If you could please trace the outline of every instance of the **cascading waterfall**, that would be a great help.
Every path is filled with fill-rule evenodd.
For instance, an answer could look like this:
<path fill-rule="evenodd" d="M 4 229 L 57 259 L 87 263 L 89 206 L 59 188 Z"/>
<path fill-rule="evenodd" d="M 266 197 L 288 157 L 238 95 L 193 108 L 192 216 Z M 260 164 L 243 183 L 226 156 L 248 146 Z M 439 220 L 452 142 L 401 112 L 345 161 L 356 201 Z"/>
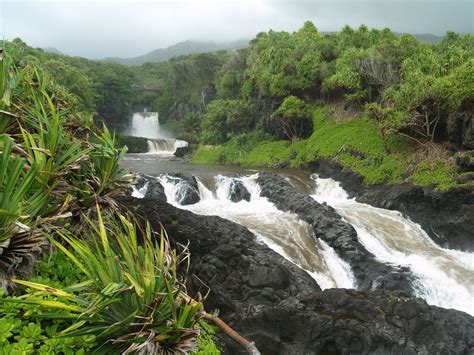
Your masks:
<path fill-rule="evenodd" d="M 162 138 L 160 130 L 159 120 L 159 116 L 157 112 L 137 112 L 133 114 L 132 121 L 131 134 L 132 136 L 148 138 L 155 139 Z"/>
<path fill-rule="evenodd" d="M 268 199 L 261 197 L 257 181 L 257 174 L 236 178 L 218 175 L 206 186 L 203 181 L 197 178 L 201 201 L 195 204 L 183 206 L 179 204 L 181 192 L 185 187 L 172 177 L 166 176 L 161 176 L 160 181 L 164 187 L 168 202 L 180 208 L 189 210 L 195 213 L 205 215 L 218 215 L 247 227 L 265 244 L 295 264 L 306 270 L 318 283 L 322 289 L 334 287 L 353 288 L 355 284 L 355 279 L 348 264 L 341 260 L 328 245 L 321 241 L 315 241 L 310 226 L 306 223 L 298 219 L 296 215 L 280 211 Z M 243 200 L 237 203 L 231 202 L 230 197 L 230 190 L 233 180 L 239 180 L 251 194 L 250 201 Z"/>
<path fill-rule="evenodd" d="M 131 136 L 148 138 L 148 153 L 170 155 L 174 153 L 177 148 L 189 145 L 186 141 L 178 140 L 169 137 L 167 133 L 160 129 L 159 116 L 157 112 L 145 112 L 137 112 L 133 114 L 132 121 L 132 126 L 130 132 Z"/>
<path fill-rule="evenodd" d="M 349 223 L 356 229 L 359 239 L 363 245 L 381 261 L 401 265 L 408 266 L 417 277 L 418 281 L 414 286 L 419 297 L 423 298 L 430 304 L 446 308 L 454 308 L 474 315 L 474 254 L 442 248 L 435 244 L 422 228 L 417 224 L 403 217 L 400 212 L 378 208 L 349 199 L 347 194 L 337 182 L 331 179 L 322 179 L 313 174 L 317 189 L 312 197 L 320 203 L 325 202 L 332 207 Z"/>

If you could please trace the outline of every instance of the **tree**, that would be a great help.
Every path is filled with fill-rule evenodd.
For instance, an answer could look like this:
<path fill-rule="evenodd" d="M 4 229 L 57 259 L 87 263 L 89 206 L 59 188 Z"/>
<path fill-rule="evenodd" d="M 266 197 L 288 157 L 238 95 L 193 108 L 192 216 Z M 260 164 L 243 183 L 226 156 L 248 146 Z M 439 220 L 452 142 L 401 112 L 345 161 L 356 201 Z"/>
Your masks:
<path fill-rule="evenodd" d="M 208 104 L 207 111 L 203 116 L 201 127 L 201 142 L 209 144 L 218 144 L 223 143 L 229 139 L 232 135 L 236 135 L 250 131 L 254 126 L 254 117 L 251 112 L 252 110 L 248 103 L 242 100 L 216 100 Z"/>
<path fill-rule="evenodd" d="M 312 122 L 310 118 L 310 108 L 304 101 L 294 96 L 288 96 L 283 102 L 278 109 L 274 112 L 272 116 L 281 126 L 286 136 L 293 142 L 301 138 L 304 134 L 312 131 Z"/>

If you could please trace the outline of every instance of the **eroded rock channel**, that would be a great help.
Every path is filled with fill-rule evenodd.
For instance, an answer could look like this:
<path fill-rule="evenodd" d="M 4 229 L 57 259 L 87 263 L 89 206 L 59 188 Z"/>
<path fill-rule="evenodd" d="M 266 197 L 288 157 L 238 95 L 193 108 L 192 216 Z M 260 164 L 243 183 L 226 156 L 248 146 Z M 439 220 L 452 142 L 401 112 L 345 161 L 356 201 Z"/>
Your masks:
<path fill-rule="evenodd" d="M 191 271 L 196 277 L 187 281 L 191 292 L 205 291 L 205 285 L 212 289 L 205 305 L 208 310 L 219 309 L 222 318 L 251 340 L 264 352 L 285 354 L 306 353 L 378 353 L 382 354 L 451 353 L 471 353 L 474 349 L 474 320 L 469 314 L 452 309 L 446 309 L 427 304 L 421 297 L 434 304 L 433 299 L 419 292 L 430 285 L 424 281 L 425 275 L 403 260 L 387 260 L 361 236 L 360 226 L 349 218 L 340 205 L 319 201 L 313 180 L 307 177 L 250 172 L 191 174 L 184 172 L 177 174 L 158 171 L 154 177 L 142 177 L 135 189 L 135 195 L 143 198 L 126 197 L 120 202 L 147 218 L 158 230 L 160 221 L 176 245 L 189 243 L 191 255 Z M 471 279 L 462 280 L 462 266 L 458 265 L 461 278 L 456 281 L 471 296 Z M 197 185 L 199 200 L 189 204 L 179 204 L 180 199 L 185 200 L 188 192 L 193 195 Z M 231 354 L 240 350 L 228 342 L 225 349 Z M 463 304 L 448 300 L 452 304 L 451 308 L 462 308 Z M 469 312 L 468 304 L 463 310 Z"/>

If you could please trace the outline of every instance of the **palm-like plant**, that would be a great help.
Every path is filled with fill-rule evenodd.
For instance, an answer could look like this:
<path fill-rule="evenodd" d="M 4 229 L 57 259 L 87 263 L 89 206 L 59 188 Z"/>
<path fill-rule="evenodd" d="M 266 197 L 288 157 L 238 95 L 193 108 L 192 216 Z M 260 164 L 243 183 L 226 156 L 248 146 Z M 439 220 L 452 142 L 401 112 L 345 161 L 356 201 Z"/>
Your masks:
<path fill-rule="evenodd" d="M 1 154 L 0 161 L 0 288 L 6 290 L 8 284 L 6 278 L 17 266 L 29 264 L 30 268 L 39 260 L 39 255 L 46 241 L 40 234 L 30 230 L 29 225 L 33 219 L 44 206 L 47 200 L 47 196 L 41 188 L 32 189 L 39 172 L 37 164 L 28 165 L 25 159 L 12 153 L 13 140 L 4 134 L 0 139 Z"/>
<path fill-rule="evenodd" d="M 119 149 L 116 148 L 115 135 L 110 132 L 104 124 L 101 134 L 96 134 L 97 141 L 92 143 L 94 149 L 91 153 L 92 169 L 90 176 L 93 176 L 97 195 L 101 195 L 105 190 L 112 190 L 118 187 L 122 187 L 126 184 L 130 183 L 132 176 L 120 167 L 119 163 L 123 158 L 127 151 L 126 147 Z"/>
<path fill-rule="evenodd" d="M 91 123 L 90 115 L 78 114 L 68 100 L 73 100 L 65 89 L 54 83 L 44 72 L 25 62 L 21 63 L 15 49 L 12 45 L 7 56 L 0 53 L 0 257 L 0 273 L 3 277 L 0 286 L 4 288 L 10 285 L 5 279 L 6 275 L 26 275 L 29 267 L 25 267 L 25 260 L 30 260 L 29 271 L 33 271 L 33 265 L 45 240 L 42 235 L 32 230 L 44 228 L 45 224 L 73 214 L 80 215 L 79 210 L 92 208 L 94 201 L 104 202 L 103 196 L 110 196 L 124 183 L 128 181 L 128 175 L 120 168 L 119 163 L 126 151 L 116 149 L 113 135 L 105 129 L 103 133 L 97 133 L 97 142 L 93 145 L 76 137 L 74 132 L 75 122 Z M 17 273 L 19 266 L 24 267 L 25 272 Z M 91 127 L 84 127 L 87 132 Z"/>
<path fill-rule="evenodd" d="M 177 272 L 177 266 L 188 258 L 186 250 L 179 254 L 171 249 L 164 231 L 157 239 L 148 225 L 146 230 L 141 230 L 122 215 L 116 216 L 107 216 L 103 219 L 99 210 L 98 217 L 98 225 L 89 220 L 90 240 L 79 240 L 67 232 L 58 232 L 62 240 L 73 250 L 71 251 L 58 242 L 51 239 L 54 244 L 72 260 L 90 281 L 61 290 L 44 285 L 17 280 L 15 282 L 37 289 L 39 294 L 48 294 L 56 296 L 57 301 L 39 301 L 24 299 L 15 299 L 20 303 L 33 303 L 54 311 L 42 317 L 63 317 L 76 319 L 74 325 L 64 331 L 63 336 L 73 336 L 94 334 L 102 352 L 106 353 L 119 352 L 136 352 L 142 354 L 177 353 L 187 353 L 194 349 L 199 332 L 197 325 L 202 304 L 186 295 L 184 280 L 179 278 Z"/>

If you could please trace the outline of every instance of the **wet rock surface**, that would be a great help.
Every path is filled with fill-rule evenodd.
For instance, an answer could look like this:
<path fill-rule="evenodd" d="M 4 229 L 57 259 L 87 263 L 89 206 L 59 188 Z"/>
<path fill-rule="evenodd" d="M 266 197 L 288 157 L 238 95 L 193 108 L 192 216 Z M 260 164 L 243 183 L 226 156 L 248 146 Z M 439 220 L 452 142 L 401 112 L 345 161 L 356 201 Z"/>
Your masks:
<path fill-rule="evenodd" d="M 422 227 L 434 242 L 443 247 L 474 252 L 474 232 L 473 228 L 474 214 L 474 186 L 468 186 L 452 188 L 446 191 L 439 191 L 431 187 L 421 187 L 410 183 L 390 184 L 366 188 L 363 184 L 363 177 L 349 169 L 343 168 L 335 162 L 322 159 L 309 165 L 307 169 L 314 171 L 324 178 L 330 177 L 340 182 L 342 187 L 349 193 L 351 197 L 356 197 L 357 201 L 370 204 L 377 207 L 400 211 Z"/>
<path fill-rule="evenodd" d="M 315 237 L 325 241 L 328 245 L 332 247 L 341 258 L 350 264 L 358 283 L 358 289 L 367 291 L 376 289 L 401 290 L 413 294 L 413 286 L 414 277 L 410 272 L 409 268 L 395 265 L 390 265 L 377 261 L 373 255 L 358 240 L 357 233 L 351 225 L 343 221 L 333 208 L 325 204 L 320 204 L 308 195 L 297 191 L 286 179 L 279 175 L 271 173 L 260 173 L 257 181 L 261 189 L 261 196 L 266 197 L 280 209 L 294 213 L 301 219 L 306 222 L 312 227 Z"/>
<path fill-rule="evenodd" d="M 156 177 L 148 175 L 142 174 L 137 177 L 133 183 L 136 189 L 142 189 L 146 184 L 146 188 L 144 192 L 144 196 L 152 199 L 159 203 L 167 201 L 163 186 L 161 184 Z"/>
<path fill-rule="evenodd" d="M 183 146 L 185 147 L 178 147 L 174 153 L 174 156 L 182 158 L 185 155 L 191 152 L 192 151 L 191 147 L 187 146 Z"/>
<path fill-rule="evenodd" d="M 180 188 L 176 190 L 176 200 L 182 205 L 187 205 L 196 203 L 200 201 L 200 197 L 198 184 L 196 179 L 193 175 L 178 173 L 174 173 L 172 174 L 168 174 L 167 178 L 175 184 L 179 184 Z"/>
<path fill-rule="evenodd" d="M 166 203 L 158 203 L 152 198 L 137 199 L 130 197 L 123 197 L 118 201 L 136 215 L 148 219 L 155 230 L 159 231 L 161 221 L 175 245 L 188 243 L 191 254 L 190 272 L 196 276 L 188 279 L 188 290 L 192 295 L 199 291 L 204 294 L 207 290 L 203 283 L 212 289 L 205 303 L 206 310 L 220 309 L 220 317 L 256 344 L 263 353 L 272 354 L 469 354 L 474 350 L 474 318 L 462 312 L 427 305 L 423 300 L 411 297 L 405 292 L 384 290 L 368 292 L 342 289 L 330 289 L 322 292 L 316 282 L 306 273 L 258 241 L 254 235 L 244 227 L 216 216 L 200 216 L 174 207 Z M 225 353 L 238 354 L 242 349 L 226 340 Z M 334 233 L 329 226 L 326 232 Z"/>
<path fill-rule="evenodd" d="M 229 196 L 231 201 L 235 203 L 239 202 L 243 200 L 250 201 L 251 195 L 242 182 L 238 180 L 234 179 L 233 179 L 230 186 L 229 192 L 230 196 Z"/>

